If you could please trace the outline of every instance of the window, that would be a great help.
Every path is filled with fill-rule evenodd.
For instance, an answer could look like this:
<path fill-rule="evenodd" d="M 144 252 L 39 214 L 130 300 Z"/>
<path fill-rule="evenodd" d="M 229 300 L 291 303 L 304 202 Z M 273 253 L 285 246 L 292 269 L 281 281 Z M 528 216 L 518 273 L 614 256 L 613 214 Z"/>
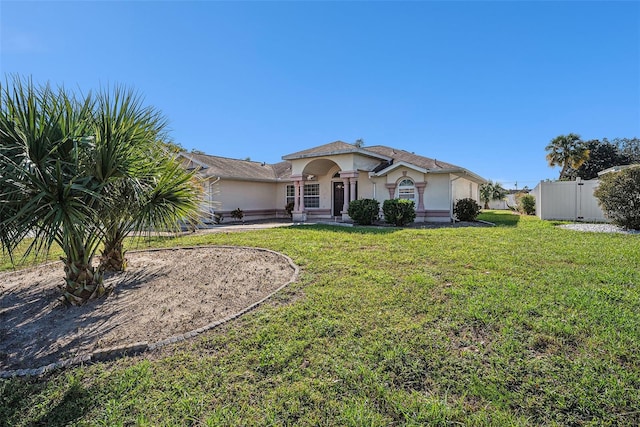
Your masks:
<path fill-rule="evenodd" d="M 306 208 L 320 208 L 320 184 L 304 184 L 304 204 Z"/>
<path fill-rule="evenodd" d="M 305 208 L 320 208 L 320 184 L 304 184 L 304 200 Z M 295 198 L 295 185 L 287 185 L 286 190 L 286 203 L 294 202 Z"/>
<path fill-rule="evenodd" d="M 415 200 L 415 187 L 414 182 L 410 179 L 403 179 L 398 186 L 398 198 L 403 199 Z"/>
<path fill-rule="evenodd" d="M 286 204 L 292 203 L 294 202 L 295 194 L 295 186 L 293 185 L 287 185 L 286 188 Z"/>

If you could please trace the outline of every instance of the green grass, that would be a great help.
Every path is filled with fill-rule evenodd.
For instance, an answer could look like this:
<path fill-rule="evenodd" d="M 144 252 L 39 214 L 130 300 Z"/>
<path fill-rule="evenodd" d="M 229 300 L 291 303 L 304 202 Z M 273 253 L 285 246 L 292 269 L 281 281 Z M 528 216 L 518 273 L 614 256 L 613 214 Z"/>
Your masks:
<path fill-rule="evenodd" d="M 289 255 L 302 269 L 300 280 L 264 306 L 219 329 L 156 354 L 65 370 L 41 379 L 0 380 L 0 425 L 108 425 L 280 426 L 497 425 L 640 425 L 640 243 L 638 236 L 573 232 L 555 228 L 551 223 L 501 212 L 488 212 L 480 218 L 497 223 L 493 228 L 411 229 L 309 226 L 153 240 L 150 246 L 215 244 L 266 247 Z"/>

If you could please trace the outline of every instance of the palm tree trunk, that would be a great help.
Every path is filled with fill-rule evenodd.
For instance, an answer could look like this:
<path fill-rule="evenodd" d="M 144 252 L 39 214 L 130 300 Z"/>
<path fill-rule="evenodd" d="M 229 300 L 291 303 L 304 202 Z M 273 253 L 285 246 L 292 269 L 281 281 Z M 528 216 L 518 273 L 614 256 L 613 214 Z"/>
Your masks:
<path fill-rule="evenodd" d="M 100 271 L 123 272 L 127 266 L 127 260 L 125 257 L 125 252 L 123 248 L 123 238 L 118 238 L 112 239 L 106 238 L 104 245 L 104 249 L 100 258 L 100 265 L 99 267 Z"/>
<path fill-rule="evenodd" d="M 103 295 L 105 291 L 102 272 L 97 269 L 90 264 L 82 261 L 74 261 L 67 258 L 61 258 L 64 263 L 65 279 L 65 285 L 62 290 L 65 301 L 72 305 L 81 305 L 89 300 L 97 298 Z"/>
<path fill-rule="evenodd" d="M 560 176 L 559 179 L 561 180 L 565 178 L 565 175 L 568 168 L 568 162 L 565 162 L 560 172 Z"/>
<path fill-rule="evenodd" d="M 105 293 L 105 289 L 103 279 L 103 273 L 92 265 L 92 252 L 86 248 L 81 237 L 77 235 L 68 237 L 63 247 L 66 257 L 61 258 L 64 264 L 65 278 L 65 284 L 62 288 L 63 297 L 66 302 L 72 305 L 81 305 L 90 300 L 100 297 Z"/>

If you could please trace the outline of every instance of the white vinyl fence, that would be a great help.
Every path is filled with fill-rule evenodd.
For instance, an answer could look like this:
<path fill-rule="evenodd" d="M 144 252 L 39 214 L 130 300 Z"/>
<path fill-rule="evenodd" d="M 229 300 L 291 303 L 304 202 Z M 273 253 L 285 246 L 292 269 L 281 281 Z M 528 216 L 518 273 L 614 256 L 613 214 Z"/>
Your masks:
<path fill-rule="evenodd" d="M 540 182 L 531 193 L 535 197 L 536 203 L 536 215 L 540 218 L 546 220 L 563 220 L 593 222 L 609 222 L 598 204 L 598 199 L 592 194 L 599 184 L 597 179 L 585 181 L 578 179 L 575 181 L 570 181 Z"/>

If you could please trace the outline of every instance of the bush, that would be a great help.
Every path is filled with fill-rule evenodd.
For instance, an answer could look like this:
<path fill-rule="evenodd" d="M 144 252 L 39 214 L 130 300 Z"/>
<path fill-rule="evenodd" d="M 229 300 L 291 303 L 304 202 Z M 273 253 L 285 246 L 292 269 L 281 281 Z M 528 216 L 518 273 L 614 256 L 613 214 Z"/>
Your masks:
<path fill-rule="evenodd" d="M 231 217 L 237 220 L 242 220 L 244 216 L 244 213 L 242 209 L 238 208 L 237 208 L 230 213 Z"/>
<path fill-rule="evenodd" d="M 469 198 L 465 198 L 457 201 L 454 207 L 454 213 L 459 221 L 475 221 L 480 212 L 481 206 L 473 199 Z"/>
<path fill-rule="evenodd" d="M 600 183 L 594 194 L 597 199 L 606 216 L 611 219 L 613 223 L 628 229 L 640 229 L 640 166 L 636 166 L 616 172 L 608 173 L 600 177 Z"/>
<path fill-rule="evenodd" d="M 360 199 L 358 200 L 354 200 L 350 202 L 347 213 L 355 223 L 362 225 L 370 225 L 378 219 L 379 205 L 379 201 L 372 199 Z"/>
<path fill-rule="evenodd" d="M 517 208 L 518 212 L 528 215 L 535 215 L 535 197 L 532 195 L 524 193 L 520 193 L 516 196 Z"/>
<path fill-rule="evenodd" d="M 413 201 L 405 199 L 390 199 L 383 202 L 383 209 L 384 217 L 386 222 L 398 226 L 404 226 L 414 221 L 416 217 L 415 206 Z"/>
<path fill-rule="evenodd" d="M 292 217 L 292 213 L 295 206 L 293 201 L 290 202 L 285 205 L 285 210 L 287 214 L 291 219 Z"/>

